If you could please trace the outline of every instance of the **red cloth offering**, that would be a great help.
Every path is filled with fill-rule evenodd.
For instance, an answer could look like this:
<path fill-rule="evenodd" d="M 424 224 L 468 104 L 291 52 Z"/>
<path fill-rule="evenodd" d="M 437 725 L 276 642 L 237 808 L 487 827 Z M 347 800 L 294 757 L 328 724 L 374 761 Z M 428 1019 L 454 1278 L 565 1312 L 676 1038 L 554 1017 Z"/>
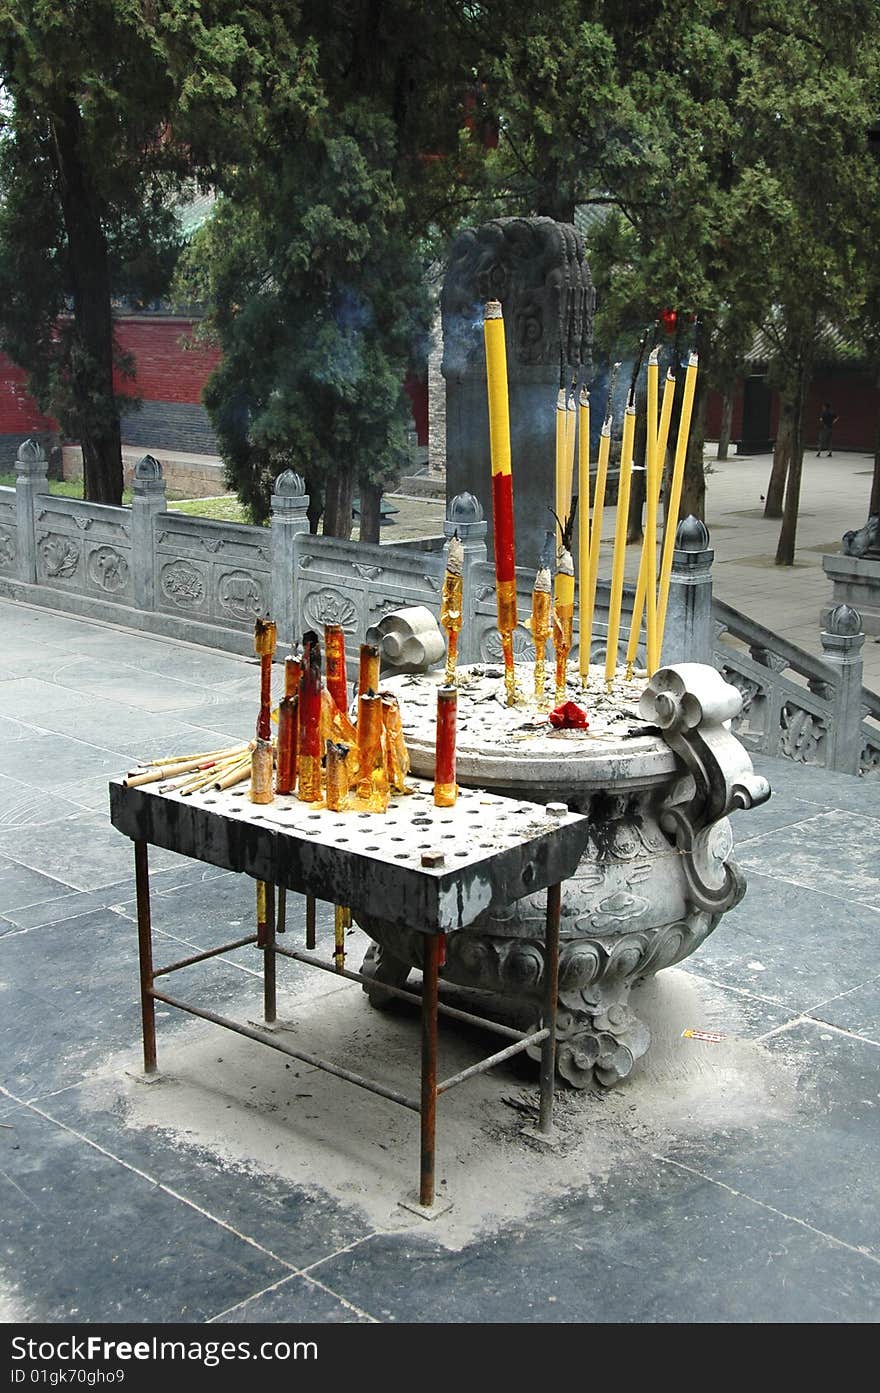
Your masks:
<path fill-rule="evenodd" d="M 549 715 L 550 723 L 557 729 L 587 729 L 589 725 L 587 712 L 573 701 L 565 701 L 553 709 Z"/>

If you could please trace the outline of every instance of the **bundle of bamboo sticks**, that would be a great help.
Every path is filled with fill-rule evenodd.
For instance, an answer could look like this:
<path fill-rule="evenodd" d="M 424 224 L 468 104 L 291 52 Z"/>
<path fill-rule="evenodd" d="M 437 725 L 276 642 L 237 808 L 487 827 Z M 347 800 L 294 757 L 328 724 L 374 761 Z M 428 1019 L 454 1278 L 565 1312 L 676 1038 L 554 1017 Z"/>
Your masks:
<path fill-rule="evenodd" d="M 252 753 L 256 742 L 252 741 L 207 751 L 167 756 L 147 761 L 129 771 L 124 780 L 125 786 L 132 788 L 159 782 L 160 792 L 175 791 L 183 796 L 211 788 L 222 790 L 227 789 L 250 778 Z"/>

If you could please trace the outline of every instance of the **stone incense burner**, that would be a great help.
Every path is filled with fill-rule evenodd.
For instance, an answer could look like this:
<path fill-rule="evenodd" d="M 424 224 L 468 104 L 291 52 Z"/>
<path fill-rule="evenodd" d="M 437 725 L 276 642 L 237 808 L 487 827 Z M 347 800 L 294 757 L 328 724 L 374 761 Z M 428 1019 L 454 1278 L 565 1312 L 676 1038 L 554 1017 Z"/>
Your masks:
<path fill-rule="evenodd" d="M 563 885 L 557 1067 L 563 1078 L 576 1087 L 616 1085 L 648 1049 L 651 1033 L 629 1005 L 632 986 L 693 953 L 745 892 L 745 880 L 733 861 L 729 812 L 761 804 L 771 794 L 767 781 L 754 773 L 748 754 L 728 726 L 741 707 L 741 694 L 708 665 L 683 664 L 660 669 L 650 681 L 617 679 L 608 695 L 599 668 L 593 669 L 586 691 L 570 676 L 567 697 L 586 708 L 591 722 L 587 731 L 554 731 L 533 701 L 506 708 L 501 671 L 483 665 L 459 670 L 457 778 L 460 785 L 546 803 L 561 802 L 591 818 L 590 844 L 575 876 Z M 539 1019 L 542 1000 L 544 894 L 522 900 L 448 937 L 444 981 L 498 995 L 499 1005 L 531 1025 Z M 385 683 L 399 697 L 414 774 L 433 778 L 436 689 L 443 675 L 434 672 L 396 677 Z M 382 1006 L 381 984 L 402 985 L 419 960 L 421 935 L 365 916 L 358 921 L 374 941 L 362 969 L 376 981 L 370 999 Z M 532 691 L 533 668 L 522 664 L 516 675 L 524 691 Z M 423 829 L 442 851 L 441 823 Z"/>

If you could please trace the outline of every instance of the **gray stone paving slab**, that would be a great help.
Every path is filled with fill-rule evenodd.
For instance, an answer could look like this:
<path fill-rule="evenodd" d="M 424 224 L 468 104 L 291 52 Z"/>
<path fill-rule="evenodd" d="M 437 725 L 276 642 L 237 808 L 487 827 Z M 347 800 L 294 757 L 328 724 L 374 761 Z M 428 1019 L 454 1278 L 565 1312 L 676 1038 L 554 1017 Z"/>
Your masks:
<path fill-rule="evenodd" d="M 313 1322 L 334 1323 L 369 1322 L 370 1318 L 353 1308 L 338 1297 L 302 1277 L 294 1276 L 285 1279 L 266 1292 L 221 1314 L 217 1319 L 225 1323 L 261 1323 L 291 1326 Z"/>
<path fill-rule="evenodd" d="M 119 772 L 119 756 L 105 748 L 101 749 L 78 738 L 54 734 L 14 741 L 3 753 L 3 772 L 6 777 L 15 780 L 25 780 L 36 789 L 53 789 L 62 784 L 78 781 L 101 774 L 108 780 Z"/>
<path fill-rule="evenodd" d="M 136 935 L 129 921 L 110 910 L 103 909 L 69 920 L 5 934 L 0 940 L 0 979 L 4 1010 L 0 1014 L 0 1084 L 20 1099 L 31 1100 L 78 1082 L 86 1070 L 94 1069 L 111 1054 L 139 1040 L 140 1020 Z M 186 987 L 211 1010 L 235 1000 L 237 1009 L 259 1011 L 263 993 L 258 980 L 217 959 L 193 967 Z M 190 1020 L 177 1011 L 157 1008 L 158 1033 L 168 1038 Z M 179 942 L 172 951 L 175 959 L 190 955 Z"/>
<path fill-rule="evenodd" d="M 15 1267 L 7 1274 L 12 1302 L 26 1322 L 96 1323 L 111 1322 L 203 1322 L 217 1312 L 219 1293 L 243 1299 L 285 1275 L 286 1266 L 154 1183 L 87 1144 L 82 1138 L 25 1108 L 14 1112 L 15 1128 L 0 1130 L 0 1231 L 6 1251 L 16 1253 Z"/>
<path fill-rule="evenodd" d="M 764 1119 L 756 1126 L 745 1125 L 739 1133 L 730 1128 L 723 1140 L 681 1141 L 665 1148 L 666 1154 L 691 1166 L 700 1173 L 871 1256 L 880 1275 L 880 1120 L 880 1046 L 811 1020 L 798 1023 L 765 1040 L 765 1048 L 780 1058 L 781 1068 L 787 1058 L 795 1060 L 799 1071 L 797 1114 L 778 1119 Z"/>
<path fill-rule="evenodd" d="M 110 826 L 105 814 L 84 812 L 66 824 L 64 838 L 57 837 L 57 828 L 52 824 L 43 827 L 0 830 L 0 854 L 33 869 L 37 868 L 79 890 L 92 890 L 121 880 L 128 873 L 133 875 L 133 859 L 130 841 Z M 151 862 L 157 870 L 186 861 L 175 853 L 157 850 Z"/>
<path fill-rule="evenodd" d="M 808 820 L 748 841 L 740 846 L 737 859 L 746 870 L 758 870 L 801 887 L 827 893 L 829 889 L 828 864 L 834 863 L 834 894 L 870 905 L 880 903 L 880 818 L 834 809 L 820 814 Z"/>
<path fill-rule="evenodd" d="M 791 827 L 823 814 L 825 808 L 806 799 L 791 796 L 784 785 L 780 788 L 777 783 L 773 788 L 770 799 L 759 807 L 731 815 L 731 821 L 735 846 L 739 848 L 759 837 L 771 832 Z"/>
<path fill-rule="evenodd" d="M 850 1323 L 873 1322 L 880 1311 L 880 1264 L 691 1172 L 646 1156 L 640 1168 L 625 1168 L 587 1199 L 573 1197 L 488 1240 L 451 1253 L 425 1239 L 376 1236 L 308 1271 L 376 1319 L 414 1322 L 649 1323 Z"/>
<path fill-rule="evenodd" d="M 49 791 L 45 788 L 36 788 L 22 780 L 0 775 L 0 828 L 34 827 L 67 821 L 81 816 L 84 807 L 60 793 L 60 788 Z"/>
<path fill-rule="evenodd" d="M 809 1014 L 813 1019 L 833 1025 L 880 1045 L 880 975 L 872 980 L 843 995 L 817 1005 Z"/>
<path fill-rule="evenodd" d="M 277 1175 L 222 1159 L 199 1146 L 182 1145 L 179 1138 L 156 1127 L 134 1127 L 127 1124 L 126 1105 L 109 1088 L 105 1103 L 99 1081 L 85 1086 L 69 1088 L 39 1103 L 40 1111 L 90 1140 L 175 1193 L 298 1269 L 336 1252 L 371 1232 L 368 1223 L 340 1199 L 329 1195 L 316 1184 L 313 1188 L 292 1185 Z M 298 1068 L 307 1074 L 307 1067 L 290 1060 L 289 1072 L 275 1055 L 272 1066 L 285 1072 L 283 1077 L 293 1079 Z M 214 1295 L 214 1314 L 226 1309 L 223 1288 Z M 228 1037 L 217 1031 L 217 1049 L 220 1054 Z M 218 1111 L 228 1106 L 221 1092 L 215 1096 Z M 259 1067 L 265 1053 L 254 1045 L 255 1064 Z M 161 1080 L 141 1087 L 161 1090 Z M 160 1033 L 159 1055 L 161 1068 L 162 1042 Z"/>
<path fill-rule="evenodd" d="M 880 780 L 856 778 L 847 774 L 806 766 L 794 761 L 754 755 L 751 759 L 756 770 L 766 776 L 774 789 L 778 787 L 783 794 L 815 803 L 822 810 L 837 809 L 855 813 L 862 812 L 874 817 L 880 816 Z"/>
<path fill-rule="evenodd" d="M 0 856 L 0 906 L 7 915 L 25 905 L 34 904 L 72 892 L 74 888 L 56 877 L 52 877 L 22 865 L 8 857 Z"/>
<path fill-rule="evenodd" d="M 818 1003 L 845 992 L 877 973 L 877 946 L 880 941 L 880 909 L 792 884 L 750 869 L 748 873 L 748 889 L 743 902 L 725 916 L 718 928 L 687 963 L 689 971 L 788 1007 L 792 1014 L 808 1012 Z"/>
<path fill-rule="evenodd" d="M 58 923 L 70 924 L 73 929 L 73 921 L 82 915 L 105 908 L 101 896 L 91 892 L 72 891 L 57 898 L 41 901 L 17 908 L 8 909 L 4 917 L 8 925 L 7 932 L 16 929 L 30 929 Z"/>

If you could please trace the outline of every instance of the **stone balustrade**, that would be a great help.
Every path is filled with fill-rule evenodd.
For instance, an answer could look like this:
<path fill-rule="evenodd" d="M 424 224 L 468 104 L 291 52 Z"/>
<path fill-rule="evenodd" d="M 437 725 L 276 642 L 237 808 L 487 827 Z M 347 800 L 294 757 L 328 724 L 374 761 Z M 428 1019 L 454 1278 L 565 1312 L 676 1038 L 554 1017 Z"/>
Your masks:
<path fill-rule="evenodd" d="M 252 654 L 254 617 L 272 614 L 282 647 L 308 628 L 339 622 L 346 633 L 352 664 L 368 630 L 378 631 L 385 615 L 411 606 L 438 613 L 445 563 L 442 541 L 373 545 L 310 534 L 304 481 L 290 470 L 275 480 L 270 527 L 255 527 L 169 512 L 160 463 L 147 454 L 135 467 L 131 507 L 110 507 L 48 494 L 46 455 L 38 442 L 28 439 L 18 448 L 16 488 L 0 488 L 0 595 L 235 653 Z M 677 529 L 662 662 L 710 662 L 743 694 L 743 710 L 736 720 L 737 733 L 747 749 L 854 773 L 880 774 L 880 697 L 862 688 L 862 626 L 857 610 L 840 604 L 829 614 L 822 635 L 824 658 L 813 657 L 712 597 L 712 553 L 705 525 L 689 517 Z M 464 548 L 464 624 L 458 653 L 462 663 L 500 660 L 496 618 L 494 566 L 487 560 L 487 525 L 480 500 L 465 492 L 451 500 L 444 529 L 447 541 L 457 531 Z M 603 657 L 607 631 L 608 585 L 599 580 L 591 648 L 593 662 Z M 534 572 L 518 568 L 519 615 L 529 615 Z M 530 633 L 521 623 L 514 635 L 515 653 L 524 660 L 534 656 Z M 631 586 L 624 593 L 620 657 L 623 661 L 633 597 Z M 579 635 L 576 623 L 572 659 L 577 658 Z"/>

